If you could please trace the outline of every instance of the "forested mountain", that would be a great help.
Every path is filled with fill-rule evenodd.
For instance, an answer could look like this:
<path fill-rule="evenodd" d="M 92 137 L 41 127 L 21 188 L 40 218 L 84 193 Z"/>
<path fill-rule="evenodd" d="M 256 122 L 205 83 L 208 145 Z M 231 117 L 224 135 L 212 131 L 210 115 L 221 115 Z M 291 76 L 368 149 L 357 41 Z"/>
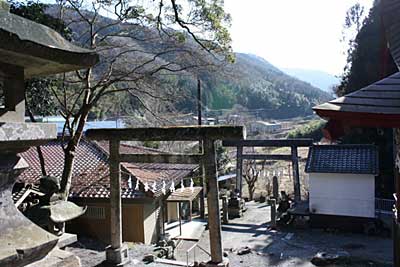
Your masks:
<path fill-rule="evenodd" d="M 229 109 L 235 104 L 239 104 L 249 109 L 260 109 L 265 111 L 260 113 L 266 118 L 285 118 L 308 115 L 312 114 L 312 107 L 333 97 L 329 94 L 302 81 L 286 74 L 262 58 L 251 54 L 235 53 L 236 59 L 234 64 L 226 66 L 224 71 L 220 73 L 213 73 L 204 75 L 200 78 L 205 81 L 204 88 L 206 97 L 207 105 L 210 109 Z M 190 109 L 194 106 L 195 94 L 195 88 L 193 83 L 189 88 L 192 93 L 191 100 L 187 100 L 179 107 L 185 109 Z"/>
<path fill-rule="evenodd" d="M 235 63 L 219 65 L 210 69 L 200 69 L 192 71 L 186 69 L 182 72 L 157 76 L 156 91 L 162 92 L 168 88 L 175 88 L 176 97 L 172 103 L 176 112 L 192 112 L 196 111 L 197 77 L 201 79 L 203 92 L 203 105 L 210 109 L 229 109 L 238 104 L 248 109 L 258 109 L 263 110 L 262 115 L 266 118 L 285 118 L 312 115 L 312 107 L 317 104 L 328 100 L 331 96 L 325 92 L 291 76 L 287 75 L 264 59 L 257 56 L 248 54 L 236 53 Z M 99 31 L 99 35 L 107 35 L 112 36 L 113 32 L 125 32 L 127 37 L 120 37 L 110 38 L 113 45 L 118 48 L 105 50 L 109 53 L 117 53 L 121 51 L 121 47 L 132 47 L 143 52 L 134 55 L 152 58 L 152 54 L 160 53 L 163 49 L 168 49 L 170 44 L 157 41 L 156 37 L 161 33 L 145 27 L 127 23 L 121 24 L 115 24 L 111 18 L 99 17 L 102 25 L 114 25 L 110 27 L 105 27 L 104 31 Z M 154 63 L 160 64 L 171 63 L 171 66 L 188 66 L 192 57 L 177 59 L 172 52 L 164 55 L 159 55 Z M 78 42 L 85 40 L 85 29 L 81 23 L 69 24 L 73 39 Z M 192 52 L 200 54 L 203 59 L 201 63 L 208 62 L 215 63 L 216 59 L 205 52 L 196 51 L 193 47 Z M 116 110 L 107 105 L 106 117 L 116 115 Z M 136 57 L 126 54 L 125 62 L 134 62 Z M 186 38 L 185 49 L 190 49 L 191 43 L 190 38 Z M 53 7 L 48 9 L 49 14 L 59 14 Z M 74 21 L 67 12 L 63 15 L 67 20 Z M 125 108 L 118 107 L 118 114 L 123 115 Z M 101 101 L 97 109 L 101 109 L 105 102 Z M 125 101 L 126 105 L 130 105 L 136 101 Z M 177 34 L 171 30 L 168 34 Z M 154 34 L 155 38 L 148 38 Z M 104 115 L 104 111 L 99 112 Z"/>

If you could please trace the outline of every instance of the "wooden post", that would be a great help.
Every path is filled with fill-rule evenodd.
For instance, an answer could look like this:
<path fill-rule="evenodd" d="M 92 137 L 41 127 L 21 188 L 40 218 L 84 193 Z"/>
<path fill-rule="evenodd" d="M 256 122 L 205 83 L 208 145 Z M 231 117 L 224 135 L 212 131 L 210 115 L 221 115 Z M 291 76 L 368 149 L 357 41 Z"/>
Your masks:
<path fill-rule="evenodd" d="M 395 164 L 394 172 L 395 186 L 396 190 L 395 197 L 395 211 L 393 223 L 393 229 L 392 233 L 393 237 L 393 255 L 394 267 L 400 267 L 400 220 L 399 216 L 400 206 L 400 166 L 400 129 L 397 128 L 393 130 L 393 152 Z"/>
<path fill-rule="evenodd" d="M 222 197 L 223 213 L 223 223 L 228 224 L 229 222 L 228 205 L 227 196 L 225 195 L 223 196 Z"/>
<path fill-rule="evenodd" d="M 271 216 L 271 220 L 270 227 L 272 228 L 276 228 L 276 204 L 277 200 L 275 199 L 270 199 Z"/>
<path fill-rule="evenodd" d="M 241 146 L 237 146 L 237 157 L 236 176 L 236 188 L 239 192 L 239 197 L 242 197 L 242 180 L 243 176 L 242 172 L 243 172 L 242 168 L 243 158 L 242 160 L 243 147 Z"/>
<path fill-rule="evenodd" d="M 221 220 L 219 202 L 219 191 L 217 178 L 216 159 L 215 145 L 213 140 L 204 140 L 204 151 L 205 173 L 208 180 L 208 188 L 209 190 L 207 195 L 208 205 L 208 220 L 210 241 L 211 255 L 211 262 L 217 264 L 223 262 L 222 235 L 221 237 Z"/>
<path fill-rule="evenodd" d="M 203 162 L 200 162 L 201 167 L 200 168 L 200 179 L 201 185 L 203 188 L 202 192 L 200 194 L 200 217 L 204 219 L 205 217 L 205 197 L 207 192 L 206 191 L 206 181 L 204 175 L 204 166 Z M 198 122 L 198 126 L 202 126 L 202 118 L 201 97 L 201 81 L 198 77 L 197 82 L 197 102 Z M 203 147 L 203 141 L 201 138 L 199 141 L 199 154 L 202 154 L 204 150 Z"/>
<path fill-rule="evenodd" d="M 273 176 L 272 180 L 273 190 L 273 197 L 277 202 L 279 198 L 279 189 L 278 178 L 277 176 Z"/>
<path fill-rule="evenodd" d="M 178 202 L 179 208 L 178 207 L 179 219 L 179 224 L 180 236 L 182 236 L 182 211 L 181 202 Z"/>
<path fill-rule="evenodd" d="M 193 209 L 192 201 L 190 199 L 189 204 L 189 221 L 192 221 L 193 213 L 192 209 Z"/>
<path fill-rule="evenodd" d="M 205 217 L 205 200 L 207 192 L 206 190 L 207 188 L 207 183 L 205 175 L 205 171 L 204 160 L 203 158 L 200 163 L 200 180 L 201 182 L 202 190 L 200 193 L 200 216 L 203 220 Z M 201 150 L 204 151 L 204 149 Z"/>
<path fill-rule="evenodd" d="M 159 236 L 163 236 L 165 235 L 164 222 L 164 198 L 161 198 L 159 201 L 159 214 L 158 218 L 159 230 Z"/>
<path fill-rule="evenodd" d="M 299 174 L 298 155 L 296 146 L 291 146 L 292 163 L 293 175 L 294 189 L 295 201 L 297 202 L 301 201 L 301 200 L 300 179 Z"/>
<path fill-rule="evenodd" d="M 110 141 L 110 194 L 111 222 L 111 246 L 113 249 L 117 249 L 121 247 L 122 243 L 122 212 L 121 189 L 121 177 L 120 172 L 119 151 L 120 141 Z"/>

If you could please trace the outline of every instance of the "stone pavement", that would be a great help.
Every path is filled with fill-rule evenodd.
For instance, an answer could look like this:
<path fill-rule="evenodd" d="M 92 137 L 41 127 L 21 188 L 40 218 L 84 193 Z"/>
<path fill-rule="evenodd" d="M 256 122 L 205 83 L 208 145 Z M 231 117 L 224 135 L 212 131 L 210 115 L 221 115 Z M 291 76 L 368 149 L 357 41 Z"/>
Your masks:
<path fill-rule="evenodd" d="M 318 252 L 322 251 L 334 253 L 341 251 L 347 251 L 356 261 L 352 266 L 386 266 L 386 264 L 374 265 L 372 260 L 385 263 L 390 263 L 392 259 L 392 242 L 390 238 L 385 238 L 377 236 L 367 236 L 358 234 L 342 233 L 328 233 L 318 229 L 306 229 L 302 230 L 290 229 L 285 229 L 281 231 L 269 231 L 267 227 L 270 220 L 270 207 L 265 203 L 248 202 L 246 205 L 248 209 L 242 218 L 231 220 L 229 224 L 222 225 L 223 248 L 228 255 L 231 262 L 231 266 L 239 267 L 254 266 L 315 266 L 310 263 L 311 258 Z M 191 242 L 186 242 L 179 247 L 177 255 L 178 260 L 186 261 L 186 249 L 195 243 Z M 198 244 L 209 251 L 208 242 L 208 233 L 206 230 Z M 236 250 L 246 246 L 252 249 L 252 253 L 240 256 L 236 255 Z M 196 260 L 205 260 L 208 258 L 206 253 L 196 250 Z M 193 261 L 193 254 L 190 254 L 190 261 Z M 367 260 L 368 264 L 367 264 L 362 260 Z M 360 265 L 357 263 L 362 259 Z"/>

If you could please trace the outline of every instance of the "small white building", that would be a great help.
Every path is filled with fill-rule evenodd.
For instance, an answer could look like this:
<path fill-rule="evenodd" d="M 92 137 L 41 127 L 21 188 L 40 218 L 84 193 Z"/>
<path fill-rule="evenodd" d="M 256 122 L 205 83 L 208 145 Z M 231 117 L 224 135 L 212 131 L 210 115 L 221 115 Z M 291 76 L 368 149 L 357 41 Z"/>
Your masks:
<path fill-rule="evenodd" d="M 273 133 L 278 131 L 282 128 L 281 124 L 277 123 L 273 123 L 264 121 L 254 121 L 253 123 L 252 121 L 250 128 L 251 132 L 256 133 L 262 134 Z"/>
<path fill-rule="evenodd" d="M 363 218 L 375 218 L 375 178 L 378 174 L 378 154 L 377 147 L 370 145 L 322 145 L 318 146 L 314 146 L 310 149 L 305 171 L 309 174 L 309 210 L 312 215 L 319 215 L 327 217 L 334 216 L 354 217 Z"/>

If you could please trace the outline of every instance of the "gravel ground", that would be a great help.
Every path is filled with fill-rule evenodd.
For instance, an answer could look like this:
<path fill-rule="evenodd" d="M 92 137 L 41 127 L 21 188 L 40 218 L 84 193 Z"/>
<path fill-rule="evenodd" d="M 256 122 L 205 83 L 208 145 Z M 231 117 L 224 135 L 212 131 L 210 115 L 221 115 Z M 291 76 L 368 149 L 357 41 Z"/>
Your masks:
<path fill-rule="evenodd" d="M 307 229 L 302 230 L 288 229 L 277 231 L 271 231 L 267 229 L 270 216 L 269 207 L 263 203 L 248 202 L 247 205 L 248 209 L 242 218 L 231 220 L 229 224 L 222 227 L 223 247 L 230 261 L 230 266 L 237 267 L 256 267 L 260 266 L 281 267 L 297 266 L 302 267 L 312 267 L 310 260 L 317 252 L 324 251 L 330 253 L 347 252 L 351 257 L 351 263 L 339 265 L 332 265 L 332 267 L 340 267 L 391 266 L 392 243 L 390 238 L 377 237 L 345 233 L 327 233 L 321 230 Z M 106 245 L 89 239 L 80 239 L 80 241 L 66 249 L 81 258 L 82 266 L 87 267 L 99 266 L 105 258 L 104 249 Z M 152 263 L 147 265 L 142 262 L 143 255 L 151 253 L 153 248 L 149 246 L 136 244 L 130 244 L 130 254 L 132 261 L 131 266 L 142 266 L 157 267 L 166 265 Z M 186 261 L 186 250 L 195 243 L 185 241 L 180 244 L 176 251 L 177 260 Z M 209 252 L 209 232 L 205 230 L 198 244 Z M 196 248 L 196 260 L 207 261 L 209 256 L 205 253 Z M 237 250 L 246 246 L 250 247 L 252 253 L 240 256 L 236 254 Z M 193 261 L 193 254 L 190 254 L 190 261 Z"/>

